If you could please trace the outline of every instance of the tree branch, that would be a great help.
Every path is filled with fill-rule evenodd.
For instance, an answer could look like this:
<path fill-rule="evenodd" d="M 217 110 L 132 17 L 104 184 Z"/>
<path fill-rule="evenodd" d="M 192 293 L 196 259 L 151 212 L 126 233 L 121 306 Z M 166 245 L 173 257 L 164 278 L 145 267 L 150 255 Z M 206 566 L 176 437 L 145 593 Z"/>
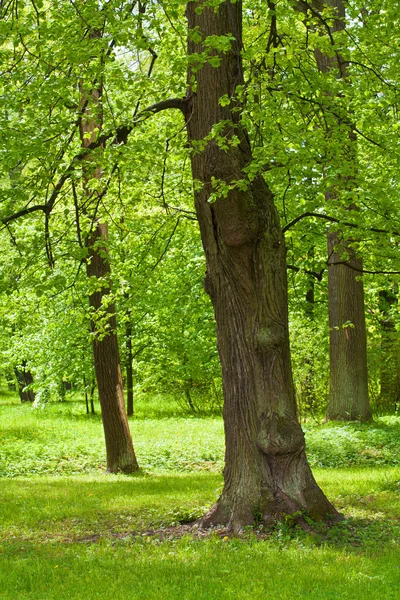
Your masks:
<path fill-rule="evenodd" d="M 47 206 L 46 204 L 42 205 L 34 205 L 30 207 L 27 207 L 13 214 L 8 216 L 1 219 L 1 224 L 6 225 L 11 222 L 19 218 L 31 213 L 39 211 L 46 212 Z"/>
<path fill-rule="evenodd" d="M 304 272 L 309 275 L 315 277 L 318 281 L 322 280 L 325 269 L 323 269 L 319 272 L 311 271 L 306 269 L 302 269 L 293 265 L 289 264 L 286 264 L 286 268 L 295 272 Z"/>
<path fill-rule="evenodd" d="M 366 270 L 362 268 L 360 268 L 350 264 L 348 261 L 337 261 L 333 262 L 328 262 L 327 265 L 328 267 L 332 266 L 343 265 L 353 270 L 362 274 L 381 274 L 396 275 L 400 275 L 400 271 L 378 271 Z"/>
<path fill-rule="evenodd" d="M 282 230 L 283 234 L 284 233 L 305 218 L 319 218 L 331 222 L 335 223 L 339 223 L 344 226 L 352 228 L 360 228 L 359 224 L 348 222 L 343 222 L 339 219 L 322 213 L 309 212 L 305 212 L 294 219 L 285 226 Z M 400 236 L 400 233 L 397 231 L 391 231 L 383 229 L 371 227 L 367 230 L 376 233 L 383 233 L 396 236 Z"/>
<path fill-rule="evenodd" d="M 131 126 L 124 126 L 118 127 L 115 131 L 102 134 L 94 141 L 75 155 L 55 186 L 52 193 L 45 204 L 29 206 L 11 215 L 2 218 L 0 222 L 4 225 L 33 212 L 41 211 L 48 215 L 54 207 L 54 204 L 64 184 L 74 170 L 77 164 L 85 160 L 93 150 L 104 145 L 108 141 L 112 139 L 115 144 L 125 144 L 129 135 L 136 125 L 146 120 L 153 115 L 165 110 L 174 109 L 178 109 L 185 115 L 189 97 L 167 99 L 151 105 L 139 113 L 138 117 Z"/>

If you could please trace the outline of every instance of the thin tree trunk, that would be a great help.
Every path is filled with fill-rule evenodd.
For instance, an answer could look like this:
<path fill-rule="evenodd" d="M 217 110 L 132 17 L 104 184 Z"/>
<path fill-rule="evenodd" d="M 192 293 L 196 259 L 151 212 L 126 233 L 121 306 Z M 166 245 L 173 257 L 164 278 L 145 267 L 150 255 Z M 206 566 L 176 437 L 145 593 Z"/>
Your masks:
<path fill-rule="evenodd" d="M 92 383 L 90 393 L 90 402 L 91 414 L 95 415 L 94 396 L 96 385 L 96 381 L 92 379 Z"/>
<path fill-rule="evenodd" d="M 242 1 L 225 1 L 215 11 L 201 2 L 187 3 L 188 28 L 201 33 L 203 37 L 235 35 L 236 40 L 229 51 L 212 58 L 220 61 L 218 67 L 205 63 L 196 74 L 196 88 L 189 89 L 189 103 L 186 117 L 189 140 L 195 145 L 209 135 L 214 126 L 224 121 L 226 125 L 220 135 L 225 137 L 226 150 L 222 149 L 214 139 L 207 142 L 204 149 L 197 148 L 191 155 L 192 172 L 195 182 L 195 203 L 207 265 L 205 288 L 212 300 L 215 314 L 219 354 L 222 366 L 224 397 L 224 420 L 226 448 L 223 492 L 217 503 L 202 520 L 203 525 L 223 523 L 236 530 L 255 521 L 269 522 L 300 511 L 319 519 L 338 515 L 314 480 L 306 459 L 304 437 L 297 419 L 289 350 L 285 245 L 272 195 L 262 177 L 258 177 L 243 190 L 234 184 L 235 180 L 246 178 L 243 170 L 252 158 L 247 132 L 239 125 L 240 107 L 234 101 L 229 105 L 221 106 L 220 97 L 234 97 L 236 87 L 243 83 L 241 55 L 242 15 Z M 206 51 L 201 42 L 195 43 L 189 32 L 189 53 L 194 61 Z M 214 183 L 222 185 L 227 193 L 217 193 L 214 203 L 210 201 Z M 239 143 L 229 144 L 234 133 Z M 189 71 L 189 83 L 194 73 Z"/>
<path fill-rule="evenodd" d="M 90 183 L 92 179 L 101 179 L 102 169 L 91 160 L 84 167 L 84 190 L 86 198 L 85 212 L 93 223 L 91 232 L 86 239 L 88 254 L 86 265 L 87 276 L 96 280 L 95 291 L 89 295 L 89 304 L 94 314 L 91 321 L 93 357 L 106 444 L 107 462 L 107 472 L 131 472 L 139 470 L 134 451 L 125 408 L 122 378 L 117 336 L 116 312 L 114 303 L 107 299 L 111 292 L 111 271 L 108 250 L 108 226 L 98 221 L 97 212 L 102 193 L 97 189 L 91 189 Z M 99 83 L 88 96 L 81 85 L 81 102 L 85 115 L 82 119 L 80 127 L 81 144 L 84 149 L 94 141 L 102 126 L 102 110 L 101 105 L 102 87 Z M 102 326 L 100 332 L 97 329 L 98 316 L 102 316 Z M 101 33 L 95 30 L 90 34 L 91 38 L 101 37 Z"/>
<path fill-rule="evenodd" d="M 33 390 L 27 388 L 33 384 L 33 377 L 30 371 L 25 369 L 25 362 L 22 367 L 22 370 L 15 367 L 14 371 L 16 376 L 17 382 L 18 391 L 21 402 L 34 402 L 35 398 L 35 394 Z"/>
<path fill-rule="evenodd" d="M 83 376 L 83 380 L 85 391 L 85 400 L 86 410 L 86 414 L 89 415 L 89 402 L 88 395 L 87 384 L 85 374 Z"/>
<path fill-rule="evenodd" d="M 395 322 L 391 313 L 391 307 L 397 306 L 398 300 L 396 294 L 388 290 L 381 290 L 379 294 L 381 318 L 381 354 L 380 391 L 379 406 L 382 413 L 389 412 L 394 413 L 400 404 L 400 368 L 399 345 L 399 336 L 395 326 Z"/>
<path fill-rule="evenodd" d="M 92 320 L 93 346 L 94 363 L 106 443 L 107 457 L 107 471 L 112 472 L 132 472 L 138 469 L 125 409 L 122 376 L 121 372 L 116 327 L 115 307 L 113 303 L 104 308 L 104 300 L 111 291 L 107 283 L 110 279 L 110 265 L 107 256 L 107 225 L 97 223 L 92 235 L 88 238 L 89 258 L 87 262 L 87 271 L 88 277 L 94 277 L 103 283 L 104 287 L 90 295 L 89 301 L 95 315 L 107 313 L 107 330 L 106 334 L 96 329 L 96 319 Z"/>
<path fill-rule="evenodd" d="M 126 373 L 127 395 L 127 412 L 128 416 L 132 416 L 134 413 L 133 381 L 133 361 L 132 338 L 132 326 L 130 320 L 130 313 L 128 314 L 129 319 L 126 324 L 125 332 L 126 342 Z"/>
<path fill-rule="evenodd" d="M 300 382 L 301 405 L 300 408 L 303 408 L 303 412 L 311 414 L 314 418 L 314 412 L 316 403 L 315 382 L 315 378 L 314 357 L 312 353 L 308 353 L 304 358 L 304 371 L 305 373 Z M 314 328 L 315 326 L 315 278 L 312 276 L 308 276 L 308 284 L 305 298 L 306 302 L 305 307 L 305 313 L 308 320 L 307 329 Z M 312 247 L 308 253 L 310 258 L 314 258 L 314 247 Z M 302 417 L 300 413 L 299 417 L 301 423 Z"/>

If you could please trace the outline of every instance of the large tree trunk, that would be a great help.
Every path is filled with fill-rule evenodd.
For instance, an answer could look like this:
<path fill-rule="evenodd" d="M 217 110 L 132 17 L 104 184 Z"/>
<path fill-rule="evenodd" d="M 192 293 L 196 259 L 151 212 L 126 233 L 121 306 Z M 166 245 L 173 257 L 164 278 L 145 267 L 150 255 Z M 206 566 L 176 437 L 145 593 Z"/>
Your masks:
<path fill-rule="evenodd" d="M 86 204 L 84 211 L 93 224 L 91 232 L 86 239 L 86 245 L 88 252 L 86 267 L 88 277 L 97 279 L 94 293 L 90 293 L 89 302 L 93 312 L 91 326 L 93 337 L 92 345 L 94 358 L 94 365 L 97 382 L 106 446 L 108 472 L 133 472 L 139 469 L 134 451 L 125 406 L 117 336 L 116 312 L 114 303 L 107 298 L 111 292 L 111 271 L 107 244 L 108 236 L 107 225 L 98 221 L 97 212 L 101 196 L 100 186 L 92 188 L 89 181 L 94 178 L 101 179 L 102 173 L 101 167 L 90 156 L 84 168 L 84 188 Z M 102 127 L 102 111 L 101 106 L 102 86 L 100 82 L 91 91 L 90 95 L 81 88 L 81 101 L 84 112 L 80 127 L 81 143 L 83 148 L 88 147 L 96 138 Z M 95 30 L 89 35 L 93 38 L 100 37 L 101 33 Z M 97 326 L 101 316 L 101 327 Z"/>
<path fill-rule="evenodd" d="M 362 259 L 356 256 L 350 242 L 347 242 L 337 231 L 330 231 L 328 235 L 328 254 L 330 267 L 328 271 L 328 309 L 330 329 L 330 388 L 326 419 L 346 421 L 354 420 L 369 421 L 372 417 L 369 400 L 368 387 L 367 348 L 363 283 L 360 277 L 362 270 Z M 333 69 L 337 69 L 337 77 L 348 79 L 347 64 L 343 59 L 336 47 L 330 54 L 324 54 L 318 48 L 314 53 L 320 73 L 328 73 Z M 313 0 L 311 4 L 314 10 L 319 12 L 326 8 L 334 9 L 335 19 L 330 21 L 330 37 L 345 28 L 345 0 Z M 343 161 L 349 163 L 353 160 L 353 171 L 355 171 L 357 148 L 357 139 L 350 125 L 343 138 Z M 345 191 L 354 188 L 353 177 L 338 177 L 335 192 L 330 191 L 325 194 L 328 205 L 338 198 L 341 190 Z M 303 0 L 298 0 L 297 7 L 306 13 L 311 5 Z M 339 119 L 333 127 L 343 128 L 343 123 Z M 328 35 L 324 25 L 320 35 Z M 357 210 L 357 206 L 351 205 L 348 210 Z M 331 133 L 327 130 L 327 137 Z"/>
<path fill-rule="evenodd" d="M 201 2 L 192 2 L 187 5 L 189 31 L 189 55 L 205 52 L 202 42 L 195 43 L 190 33 L 197 28 L 203 37 L 235 35 L 236 40 L 228 52 L 219 54 L 220 63 L 217 68 L 207 63 L 196 73 L 196 88 L 192 82 L 193 71 L 189 72 L 190 98 L 187 115 L 188 136 L 195 148 L 191 156 L 193 177 L 195 181 L 195 203 L 207 264 L 205 287 L 212 300 L 216 319 L 218 347 L 222 368 L 224 395 L 224 418 L 226 449 L 223 492 L 217 503 L 203 519 L 203 525 L 218 523 L 237 529 L 256 521 L 269 522 L 300 511 L 318 519 L 338 515 L 316 483 L 306 460 L 304 437 L 297 419 L 289 350 L 285 245 L 272 195 L 261 176 L 257 177 L 244 191 L 232 182 L 247 178 L 243 170 L 252 158 L 247 134 L 239 124 L 240 108 L 236 102 L 222 107 L 219 101 L 222 96 L 234 97 L 236 87 L 243 83 L 241 56 L 242 3 L 228 1 L 220 4 L 218 12 Z M 209 140 L 202 150 L 196 142 L 204 140 L 214 126 L 224 121 L 226 125 L 221 135 L 226 136 L 226 150 L 222 149 L 215 139 Z M 214 183 L 232 187 L 225 193 L 218 193 L 215 202 L 209 203 Z M 239 145 L 229 144 L 238 135 Z"/>

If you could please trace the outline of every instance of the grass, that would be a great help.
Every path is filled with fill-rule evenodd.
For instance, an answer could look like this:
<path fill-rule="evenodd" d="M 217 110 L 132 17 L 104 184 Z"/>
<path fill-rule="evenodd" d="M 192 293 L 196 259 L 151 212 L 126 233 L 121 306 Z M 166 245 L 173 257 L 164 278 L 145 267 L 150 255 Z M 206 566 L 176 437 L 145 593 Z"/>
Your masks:
<path fill-rule="evenodd" d="M 262 537 L 249 530 L 242 538 L 231 538 L 215 533 L 202 540 L 188 535 L 178 538 L 170 536 L 168 527 L 198 517 L 215 501 L 222 484 L 223 432 L 220 418 L 183 418 L 173 407 L 147 406 L 151 419 L 140 412 L 131 422 L 137 451 L 143 470 L 136 476 L 105 476 L 104 471 L 104 448 L 99 417 L 85 417 L 81 403 L 72 402 L 48 406 L 43 410 L 33 410 L 8 396 L 0 401 L 0 600 L 89 600 L 102 598 L 175 600 L 264 599 L 343 599 L 400 598 L 400 516 L 399 419 L 384 419 L 371 426 L 349 425 L 326 425 L 307 428 L 307 439 L 313 464 L 322 464 L 313 470 L 318 482 L 347 520 L 331 528 L 308 533 L 295 529 L 289 520 Z"/>

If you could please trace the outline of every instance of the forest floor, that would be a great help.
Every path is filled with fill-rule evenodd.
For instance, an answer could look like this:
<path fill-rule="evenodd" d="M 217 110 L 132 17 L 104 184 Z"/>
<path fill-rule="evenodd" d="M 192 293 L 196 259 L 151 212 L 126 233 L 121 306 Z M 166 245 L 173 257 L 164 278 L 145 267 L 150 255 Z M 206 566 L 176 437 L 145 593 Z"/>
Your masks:
<path fill-rule="evenodd" d="M 184 531 L 181 525 L 198 517 L 215 501 L 222 486 L 223 429 L 220 417 L 186 417 L 174 403 L 159 399 L 139 405 L 131 424 L 141 472 L 135 476 L 105 475 L 102 429 L 99 416 L 86 416 L 81 401 L 52 404 L 37 410 L 0 391 L 0 600 L 29 600 L 155 599 L 159 600 L 280 599 L 400 599 L 400 418 L 385 417 L 370 425 L 309 424 L 305 427 L 310 460 L 319 485 L 347 519 L 330 529 L 316 527 L 312 533 L 298 530 L 289 519 L 269 532 L 249 530 L 240 537 L 230 537 L 218 530 L 203 538 Z"/>

